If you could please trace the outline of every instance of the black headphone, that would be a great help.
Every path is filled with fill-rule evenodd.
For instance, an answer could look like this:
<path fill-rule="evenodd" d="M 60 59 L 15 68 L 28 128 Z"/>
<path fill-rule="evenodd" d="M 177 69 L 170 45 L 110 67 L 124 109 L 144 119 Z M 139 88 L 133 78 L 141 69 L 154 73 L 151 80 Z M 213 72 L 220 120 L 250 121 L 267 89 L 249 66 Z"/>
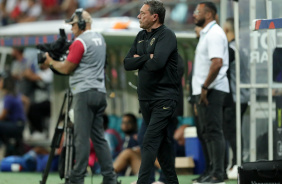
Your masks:
<path fill-rule="evenodd" d="M 78 8 L 80 9 L 76 9 L 75 13 L 78 17 L 78 22 L 77 23 L 80 30 L 85 30 L 86 26 L 86 23 L 82 16 L 83 10 L 82 8 Z"/>

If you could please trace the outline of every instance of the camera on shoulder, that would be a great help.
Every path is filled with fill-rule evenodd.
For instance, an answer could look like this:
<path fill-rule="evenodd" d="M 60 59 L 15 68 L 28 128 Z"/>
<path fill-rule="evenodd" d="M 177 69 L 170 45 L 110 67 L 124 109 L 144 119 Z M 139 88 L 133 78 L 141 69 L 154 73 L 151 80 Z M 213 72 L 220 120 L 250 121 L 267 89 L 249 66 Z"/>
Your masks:
<path fill-rule="evenodd" d="M 43 64 L 46 59 L 45 53 L 48 52 L 51 58 L 57 61 L 63 61 L 66 59 L 68 52 L 69 47 L 72 43 L 71 41 L 67 40 L 67 37 L 64 29 L 59 29 L 60 35 L 60 37 L 55 41 L 51 43 L 41 44 L 36 45 L 36 48 L 39 49 L 37 54 L 38 64 Z M 57 74 L 61 74 L 53 69 L 52 70 L 53 72 Z"/>

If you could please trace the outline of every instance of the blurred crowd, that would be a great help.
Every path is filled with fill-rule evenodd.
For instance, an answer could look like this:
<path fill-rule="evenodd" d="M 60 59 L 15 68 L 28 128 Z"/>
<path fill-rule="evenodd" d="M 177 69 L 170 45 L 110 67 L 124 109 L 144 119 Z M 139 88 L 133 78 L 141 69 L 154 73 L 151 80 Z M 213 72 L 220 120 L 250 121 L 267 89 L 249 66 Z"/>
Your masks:
<path fill-rule="evenodd" d="M 90 13 L 93 13 L 105 7 L 118 3 L 122 4 L 131 2 L 135 0 L 8 0 L 0 0 L 0 11 L 1 25 L 3 26 L 15 23 L 30 22 L 40 20 L 49 20 L 69 18 L 76 8 L 82 8 L 86 10 Z"/>
<path fill-rule="evenodd" d="M 82 8 L 89 12 L 92 15 L 100 10 L 105 10 L 101 15 L 99 14 L 98 16 L 106 17 L 111 16 L 125 16 L 136 17 L 139 11 L 140 6 L 123 11 L 119 11 L 123 4 L 130 3 L 137 0 L 8 0 L 0 0 L 0 26 L 5 26 L 11 24 L 17 23 L 38 21 L 51 20 L 65 19 L 70 18 L 73 12 L 78 8 Z M 187 1 L 188 2 L 182 1 L 177 2 L 173 1 L 165 0 L 167 12 L 166 13 L 166 24 L 175 29 L 187 29 L 187 25 L 190 29 L 193 25 L 193 19 L 192 15 L 196 5 L 197 4 Z M 109 9 L 108 13 L 106 9 Z"/>
<path fill-rule="evenodd" d="M 9 105 L 5 102 L 5 97 L 10 93 L 5 90 L 5 85 L 9 85 L 13 84 L 13 91 L 26 99 L 24 102 L 24 115 L 23 122 L 30 122 L 30 132 L 41 132 L 47 131 L 48 128 L 45 126 L 46 122 L 50 117 L 50 93 L 51 87 L 53 80 L 53 74 L 51 70 L 47 67 L 43 65 L 38 65 L 36 51 L 36 49 L 19 47 L 13 47 L 11 55 L 13 59 L 11 63 L 5 67 L 5 71 L 1 74 L 1 78 L 5 81 L 6 78 L 11 78 L 5 82 L 0 90 L 2 93 L 0 101 L 3 103 L 3 108 L 0 112 L 6 109 L 10 114 L 14 114 L 16 117 L 19 112 L 14 112 L 15 107 L 9 109 Z M 2 119 L 11 122 L 11 115 L 8 115 Z"/>

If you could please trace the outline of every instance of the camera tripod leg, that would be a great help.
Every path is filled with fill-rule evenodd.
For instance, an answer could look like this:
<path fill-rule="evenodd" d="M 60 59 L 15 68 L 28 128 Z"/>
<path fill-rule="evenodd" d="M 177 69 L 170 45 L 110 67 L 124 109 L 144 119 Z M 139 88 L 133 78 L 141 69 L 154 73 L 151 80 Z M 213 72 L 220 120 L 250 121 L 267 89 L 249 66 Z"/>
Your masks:
<path fill-rule="evenodd" d="M 73 146 L 74 146 L 73 143 L 73 128 L 71 127 L 67 127 L 66 134 L 66 151 L 65 168 L 65 180 L 68 181 L 69 181 L 71 173 L 73 161 L 73 149 L 74 151 Z"/>
<path fill-rule="evenodd" d="M 56 148 L 52 148 L 50 153 L 49 156 L 48 161 L 46 167 L 42 176 L 42 181 L 40 181 L 40 184 L 46 184 L 47 179 L 48 175 L 51 165 L 54 155 L 55 151 Z"/>
<path fill-rule="evenodd" d="M 71 103 L 72 98 L 71 97 L 71 92 L 69 88 L 65 94 L 62 105 L 60 111 L 59 117 L 58 118 L 54 135 L 52 139 L 51 147 L 51 151 L 48 159 L 47 164 L 42 175 L 42 179 L 40 182 L 40 184 L 46 184 L 46 183 L 48 176 L 55 152 L 56 148 L 58 148 L 60 147 L 60 143 L 64 132 L 64 129 L 66 129 L 68 121 L 67 120 L 68 115 L 69 107 Z M 67 102 L 67 106 L 66 110 L 65 115 L 64 127 L 59 127 L 59 123 L 61 122 L 63 115 L 63 109 L 64 111 L 66 100 Z M 70 183 L 70 182 L 66 180 L 67 183 L 66 184 Z"/>
<path fill-rule="evenodd" d="M 72 123 L 68 121 L 68 116 L 65 117 L 65 122 L 66 122 L 64 130 L 65 132 L 65 137 L 64 146 L 66 147 L 65 164 L 64 173 L 65 181 L 68 182 L 69 182 L 72 168 L 73 158 L 73 146 L 74 146 L 72 141 L 73 135 L 73 125 Z M 67 107 L 66 108 L 68 113 L 71 105 L 72 97 L 70 94 L 67 98 L 70 103 L 67 103 Z"/>

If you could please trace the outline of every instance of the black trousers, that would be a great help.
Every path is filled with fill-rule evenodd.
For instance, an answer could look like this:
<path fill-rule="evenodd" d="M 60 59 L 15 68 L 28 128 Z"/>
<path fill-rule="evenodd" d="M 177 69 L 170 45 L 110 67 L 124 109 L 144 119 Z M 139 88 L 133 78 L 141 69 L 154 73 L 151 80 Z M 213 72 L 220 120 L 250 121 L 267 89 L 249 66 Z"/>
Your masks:
<path fill-rule="evenodd" d="M 145 124 L 144 120 L 143 120 L 140 128 L 138 132 L 138 142 L 141 147 L 141 149 L 142 151 L 144 135 L 146 131 L 147 127 L 146 122 Z M 171 120 L 171 123 L 169 123 L 168 128 L 169 136 L 172 138 L 178 124 L 178 120 L 176 116 L 173 116 Z M 149 184 L 155 182 L 155 171 L 156 170 L 152 169 L 149 181 Z M 167 183 L 167 181 L 165 177 L 163 172 L 161 170 L 160 175 L 158 181 L 165 183 Z M 174 150 L 174 158 L 175 160 L 176 150 L 176 144 L 177 144 L 175 140 L 173 140 Z"/>
<path fill-rule="evenodd" d="M 141 112 L 143 116 L 144 122 L 146 123 L 147 127 L 144 137 L 143 142 L 141 153 L 141 164 L 137 184 L 148 184 L 152 168 L 153 170 L 155 159 L 157 158 L 164 173 L 167 180 L 168 184 L 179 184 L 178 179 L 175 170 L 175 162 L 173 148 L 173 140 L 168 128 L 170 123 L 172 123 L 171 118 L 175 110 L 176 104 L 175 100 L 158 100 L 154 101 L 140 101 L 140 106 Z"/>
<path fill-rule="evenodd" d="M 49 100 L 47 100 L 39 103 L 35 103 L 30 106 L 28 114 L 28 118 L 31 126 L 31 130 L 32 132 L 35 131 L 43 132 L 44 128 L 44 119 L 48 117 L 50 117 L 51 105 Z"/>
<path fill-rule="evenodd" d="M 15 155 L 20 155 L 24 153 L 23 141 L 23 135 L 24 125 L 25 123 L 21 121 L 17 122 L 5 121 L 0 121 L 0 147 L 2 143 L 9 147 L 7 147 L 6 155 L 4 156 Z M 8 138 L 15 138 L 16 140 L 16 145 L 15 149 L 10 149 L 9 146 L 10 145 L 8 140 L 10 139 Z"/>
<path fill-rule="evenodd" d="M 204 158 L 210 162 L 209 174 L 218 178 L 223 179 L 224 175 L 224 164 L 225 142 L 223 132 L 222 124 L 223 116 L 223 101 L 226 93 L 216 90 L 212 89 L 208 91 L 207 100 L 208 98 L 209 105 L 201 104 L 197 104 L 198 118 L 199 122 L 200 133 L 204 141 L 204 143 L 207 149 L 207 154 Z M 200 95 L 196 96 L 197 102 L 199 101 Z"/>

